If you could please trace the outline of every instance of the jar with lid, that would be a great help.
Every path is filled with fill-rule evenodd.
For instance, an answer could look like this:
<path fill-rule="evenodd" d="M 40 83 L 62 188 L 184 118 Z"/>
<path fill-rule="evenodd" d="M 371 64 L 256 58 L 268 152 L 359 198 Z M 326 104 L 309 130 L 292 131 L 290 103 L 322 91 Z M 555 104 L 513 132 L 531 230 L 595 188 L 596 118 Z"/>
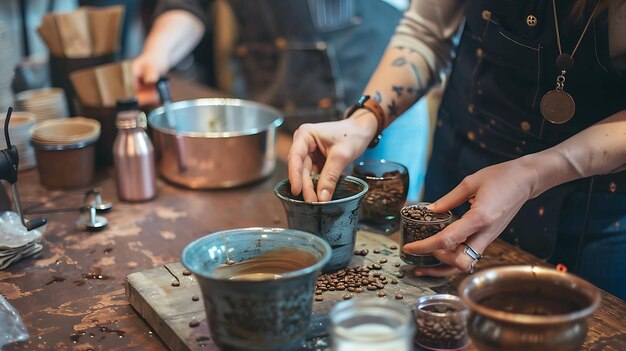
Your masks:
<path fill-rule="evenodd" d="M 145 130 L 146 122 L 145 114 L 139 109 L 136 97 L 131 99 L 118 101 L 116 123 L 118 133 L 113 146 L 113 155 L 115 168 L 118 196 L 121 201 L 146 201 L 152 199 L 156 196 L 156 183 L 154 153 L 154 148 Z"/>

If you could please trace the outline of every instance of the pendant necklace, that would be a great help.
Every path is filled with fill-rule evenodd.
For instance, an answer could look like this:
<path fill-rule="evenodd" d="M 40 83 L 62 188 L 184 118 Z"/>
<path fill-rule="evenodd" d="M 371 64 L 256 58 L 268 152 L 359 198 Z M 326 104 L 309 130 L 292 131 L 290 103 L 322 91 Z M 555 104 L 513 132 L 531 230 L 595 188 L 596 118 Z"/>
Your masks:
<path fill-rule="evenodd" d="M 560 74 L 556 77 L 556 88 L 546 93 L 542 98 L 540 105 L 540 111 L 545 119 L 554 124 L 562 124 L 568 122 L 573 116 L 575 112 L 575 102 L 572 96 L 568 93 L 564 91 L 565 79 L 566 71 L 570 69 L 574 66 L 574 56 L 593 18 L 599 3 L 595 6 L 587 23 L 571 54 L 564 53 L 562 49 L 556 7 L 555 0 L 552 0 L 552 4 L 554 16 L 555 29 L 559 53 L 555 63 L 560 70 Z"/>

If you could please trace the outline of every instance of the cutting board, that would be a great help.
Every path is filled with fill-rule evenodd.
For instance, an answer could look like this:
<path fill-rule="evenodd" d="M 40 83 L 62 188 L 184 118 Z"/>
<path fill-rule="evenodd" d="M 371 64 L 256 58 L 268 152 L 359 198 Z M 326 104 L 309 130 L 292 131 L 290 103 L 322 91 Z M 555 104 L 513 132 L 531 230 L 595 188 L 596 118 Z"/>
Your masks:
<path fill-rule="evenodd" d="M 131 274 L 126 279 L 126 295 L 131 305 L 149 324 L 171 350 L 218 350 L 211 340 L 200 289 L 193 275 L 183 276 L 184 267 L 178 262 L 145 271 Z M 412 307 L 420 295 L 435 294 L 434 288 L 438 291 L 450 288 L 448 280 L 444 278 L 415 278 L 410 273 L 410 266 L 395 267 L 395 263 L 401 263 L 399 256 L 399 248 L 391 249 L 399 246 L 396 242 L 382 235 L 361 231 L 357 233 L 356 250 L 367 248 L 369 252 L 365 257 L 354 255 L 349 267 L 379 263 L 382 258 L 388 259 L 379 272 L 390 280 L 395 277 L 399 282 L 397 285 L 387 284 L 384 291 L 388 294 L 384 297 L 377 297 L 377 291 L 365 291 L 359 294 L 352 293 L 354 299 L 372 298 L 382 298 L 395 300 Z M 348 291 L 323 292 L 323 301 L 314 301 L 307 343 L 310 350 L 324 350 L 327 344 L 325 340 L 329 310 L 338 302 L 343 300 L 343 296 Z M 188 326 L 191 320 L 200 321 L 200 325 L 194 328 Z M 396 300 L 394 295 L 398 292 L 403 293 L 403 299 Z M 401 271 L 405 272 L 404 278 L 398 278 L 397 274 Z M 172 286 L 172 282 L 179 280 L 180 286 Z M 200 297 L 199 301 L 192 301 L 193 296 Z M 380 253 L 373 252 L 380 249 Z"/>

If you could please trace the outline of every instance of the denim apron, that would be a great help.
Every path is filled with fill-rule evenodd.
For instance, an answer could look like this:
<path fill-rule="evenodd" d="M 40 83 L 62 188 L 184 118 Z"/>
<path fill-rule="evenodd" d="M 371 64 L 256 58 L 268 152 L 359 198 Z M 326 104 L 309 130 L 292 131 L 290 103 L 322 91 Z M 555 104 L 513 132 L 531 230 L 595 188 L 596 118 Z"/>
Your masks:
<path fill-rule="evenodd" d="M 336 120 L 340 118 L 348 105 L 356 101 L 377 65 L 401 15 L 400 11 L 383 1 L 335 0 L 255 0 L 253 7 L 248 0 L 229 0 L 239 24 L 239 42 L 235 52 L 245 82 L 247 98 L 272 105 L 282 110 L 286 116 L 285 126 L 293 131 L 302 123 Z"/>
<path fill-rule="evenodd" d="M 544 120 L 539 110 L 540 99 L 547 91 L 555 89 L 558 70 L 555 61 L 558 53 L 551 0 L 468 0 L 466 10 L 466 22 L 456 53 L 455 61 L 439 113 L 432 155 L 425 181 L 425 201 L 434 201 L 453 189 L 463 178 L 485 167 L 552 147 L 595 123 L 626 108 L 626 78 L 612 66 L 609 56 L 607 15 L 606 11 L 593 20 L 575 55 L 575 67 L 567 71 L 565 89 L 576 101 L 576 113 L 567 124 L 555 125 Z M 571 182 L 554 188 L 525 204 L 500 237 L 544 258 L 568 258 L 569 270 L 576 270 L 579 257 L 583 257 L 580 246 L 587 247 L 597 231 L 602 238 L 606 231 L 601 227 L 595 227 L 588 217 L 594 197 L 601 196 L 609 203 L 622 204 L 626 201 L 626 172 Z M 563 51 L 570 53 L 575 45 L 590 14 L 590 8 L 580 22 L 572 20 L 570 13 L 574 1 L 558 0 L 557 7 Z M 626 228 L 612 234 L 620 237 L 622 251 L 626 250 Z M 626 214 L 613 212 L 609 221 L 623 221 L 626 227 Z M 468 209 L 466 205 L 457 211 L 458 216 Z M 601 268 L 625 271 L 615 266 Z"/>

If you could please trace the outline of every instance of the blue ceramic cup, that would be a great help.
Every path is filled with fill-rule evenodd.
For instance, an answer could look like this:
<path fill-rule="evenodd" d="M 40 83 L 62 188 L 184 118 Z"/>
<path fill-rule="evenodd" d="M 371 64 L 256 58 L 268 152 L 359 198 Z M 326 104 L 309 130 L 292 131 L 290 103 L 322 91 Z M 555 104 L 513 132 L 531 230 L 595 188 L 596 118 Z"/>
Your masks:
<path fill-rule="evenodd" d="M 296 197 L 291 194 L 289 179 L 282 180 L 275 186 L 274 193 L 281 201 L 286 213 L 289 228 L 311 233 L 325 240 L 332 247 L 332 256 L 330 260 L 323 268 L 323 272 L 333 272 L 345 268 L 349 263 L 353 255 L 358 224 L 360 202 L 369 189 L 367 183 L 357 177 L 349 176 L 342 176 L 339 180 L 331 201 L 325 202 L 305 202 L 301 195 Z M 320 175 L 316 175 L 311 177 L 315 185 Z"/>
<path fill-rule="evenodd" d="M 202 237 L 187 245 L 182 254 L 182 262 L 185 267 L 194 273 L 202 292 L 208 323 L 214 342 L 223 350 L 295 350 L 300 349 L 306 334 L 312 309 L 314 286 L 322 267 L 330 260 L 331 250 L 328 244 L 321 239 L 311 234 L 295 230 L 276 228 L 247 228 L 222 231 Z M 245 261 L 275 250 L 293 248 L 305 251 L 315 257 L 315 263 L 298 270 L 281 273 L 280 279 L 270 280 L 231 280 L 215 273 L 216 268 L 223 267 L 231 260 L 235 262 Z"/>

